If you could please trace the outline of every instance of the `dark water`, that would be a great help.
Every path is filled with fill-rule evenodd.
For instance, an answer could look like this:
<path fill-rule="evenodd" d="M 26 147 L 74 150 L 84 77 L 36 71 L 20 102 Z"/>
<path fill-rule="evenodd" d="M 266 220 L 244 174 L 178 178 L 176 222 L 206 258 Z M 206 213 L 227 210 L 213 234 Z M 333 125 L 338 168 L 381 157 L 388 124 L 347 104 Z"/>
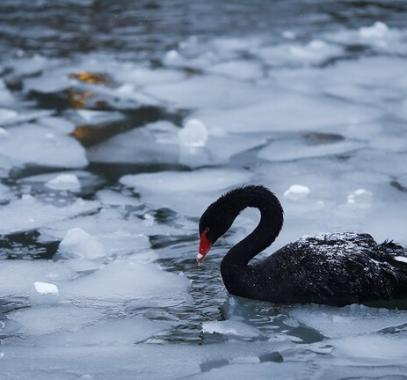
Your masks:
<path fill-rule="evenodd" d="M 307 38 L 315 32 L 334 30 L 339 26 L 353 28 L 370 23 L 378 19 L 395 27 L 404 27 L 407 10 L 407 3 L 401 0 L 388 2 L 378 1 L 325 1 L 307 0 L 301 1 L 289 0 L 217 1 L 182 0 L 152 1 L 139 0 L 99 1 L 35 1 L 3 0 L 0 4 L 0 47 L 3 57 L 12 55 L 21 51 L 33 54 L 40 54 L 48 56 L 66 57 L 97 51 L 113 53 L 117 56 L 130 59 L 153 60 L 161 56 L 163 51 L 176 47 L 177 43 L 192 35 L 205 38 L 220 36 L 235 36 L 264 33 L 273 39 L 281 29 L 290 28 Z"/>

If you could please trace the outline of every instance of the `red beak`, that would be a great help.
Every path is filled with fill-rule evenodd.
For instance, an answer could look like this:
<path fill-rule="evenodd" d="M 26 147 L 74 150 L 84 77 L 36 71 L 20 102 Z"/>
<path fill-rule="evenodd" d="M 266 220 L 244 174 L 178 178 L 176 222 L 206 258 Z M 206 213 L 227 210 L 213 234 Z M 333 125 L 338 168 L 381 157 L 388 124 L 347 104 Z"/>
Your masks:
<path fill-rule="evenodd" d="M 196 259 L 198 263 L 202 263 L 206 255 L 210 249 L 212 244 L 210 240 L 208 239 L 207 234 L 207 230 L 205 230 L 200 236 L 199 252 L 198 253 Z"/>

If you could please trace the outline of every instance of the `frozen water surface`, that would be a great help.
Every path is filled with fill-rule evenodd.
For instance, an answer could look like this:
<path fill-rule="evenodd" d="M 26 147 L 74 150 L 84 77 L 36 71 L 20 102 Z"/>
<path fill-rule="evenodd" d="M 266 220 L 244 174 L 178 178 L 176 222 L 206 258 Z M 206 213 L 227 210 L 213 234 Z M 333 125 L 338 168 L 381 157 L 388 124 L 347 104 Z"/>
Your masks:
<path fill-rule="evenodd" d="M 120 181 L 123 185 L 128 186 L 141 195 L 142 198 L 150 204 L 154 204 L 159 207 L 166 207 L 185 215 L 194 216 L 199 216 L 213 199 L 213 194 L 221 194 L 230 188 L 240 185 L 248 183 L 251 177 L 249 172 L 244 171 L 225 169 L 202 169 L 191 172 L 171 172 L 148 174 L 130 175 L 122 177 Z"/>
<path fill-rule="evenodd" d="M 15 166 L 21 166 L 29 164 L 43 166 L 71 168 L 79 168 L 87 165 L 87 159 L 84 149 L 72 138 L 63 134 L 53 132 L 53 130 L 34 124 L 19 126 L 7 128 L 7 136 L 0 138 L 0 154 L 15 163 Z M 16 149 L 16 147 L 25 147 L 22 149 Z"/>
<path fill-rule="evenodd" d="M 270 186 L 285 208 L 285 225 L 277 241 L 265 254 L 305 235 L 337 231 L 369 232 L 379 242 L 389 238 L 406 246 L 407 184 L 407 30 L 405 25 L 407 6 L 404 2 L 354 1 L 341 2 L 305 1 L 192 1 L 150 2 L 40 1 L 4 0 L 0 2 L 0 379 L 62 379 L 263 379 L 403 379 L 406 375 L 407 314 L 405 301 L 384 305 L 351 305 L 341 308 L 313 305 L 280 306 L 228 296 L 220 278 L 219 265 L 226 250 L 249 233 L 258 221 L 259 213 L 251 209 L 242 213 L 229 233 L 216 243 L 203 266 L 195 264 L 199 216 L 211 202 L 229 189 L 250 183 Z"/>

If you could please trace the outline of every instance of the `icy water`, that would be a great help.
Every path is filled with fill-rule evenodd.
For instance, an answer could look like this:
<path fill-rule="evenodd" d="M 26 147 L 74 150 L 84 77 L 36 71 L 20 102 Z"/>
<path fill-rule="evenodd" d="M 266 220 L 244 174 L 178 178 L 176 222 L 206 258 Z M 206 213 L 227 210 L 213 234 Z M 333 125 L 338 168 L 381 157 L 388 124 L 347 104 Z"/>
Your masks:
<path fill-rule="evenodd" d="M 266 254 L 304 235 L 333 231 L 370 232 L 378 242 L 388 238 L 407 246 L 407 1 L 185 1 L 109 1 L 85 0 L 37 1 L 1 0 L 0 5 L 0 379 L 243 379 L 407 379 L 407 312 L 400 302 L 387 309 L 355 305 L 339 308 L 311 305 L 281 306 L 230 297 L 223 287 L 218 267 L 226 250 L 251 231 L 258 219 L 256 211 L 243 212 L 228 235 L 218 242 L 202 267 L 196 265 L 198 219 L 205 207 L 228 189 L 244 184 L 262 184 L 271 188 L 281 200 L 285 210 L 285 225 L 279 238 Z"/>

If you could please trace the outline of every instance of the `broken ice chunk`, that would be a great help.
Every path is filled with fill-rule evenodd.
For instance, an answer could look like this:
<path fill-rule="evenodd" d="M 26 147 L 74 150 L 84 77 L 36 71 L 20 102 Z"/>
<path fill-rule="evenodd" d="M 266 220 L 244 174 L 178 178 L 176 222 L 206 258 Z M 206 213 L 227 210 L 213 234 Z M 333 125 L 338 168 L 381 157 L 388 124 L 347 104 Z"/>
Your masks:
<path fill-rule="evenodd" d="M 347 203 L 351 205 L 355 205 L 359 207 L 366 208 L 370 207 L 372 200 L 373 194 L 369 191 L 365 189 L 361 188 L 354 191 L 347 196 Z"/>
<path fill-rule="evenodd" d="M 251 338 L 261 335 L 260 331 L 256 328 L 239 321 L 229 320 L 224 321 L 216 321 L 204 322 L 202 326 L 202 331 L 205 333 L 212 334 L 216 333 L 224 335 L 230 335 Z"/>
<path fill-rule="evenodd" d="M 182 59 L 180 55 L 177 50 L 172 49 L 167 52 L 166 53 L 163 59 L 164 63 L 169 64 L 179 63 Z"/>
<path fill-rule="evenodd" d="M 75 128 L 75 125 L 69 121 L 65 119 L 57 117 L 48 116 L 48 117 L 41 118 L 38 122 L 42 125 L 49 127 L 59 132 L 68 134 L 69 133 L 73 132 Z"/>
<path fill-rule="evenodd" d="M 81 185 L 78 178 L 75 174 L 60 174 L 46 183 L 45 186 L 55 190 L 66 190 L 79 191 L 81 187 Z"/>
<path fill-rule="evenodd" d="M 3 260 L 0 267 L 0 297 L 15 296 L 31 296 L 33 293 L 38 294 L 33 286 L 34 282 L 50 283 L 59 285 L 61 282 L 72 278 L 74 274 L 65 264 L 46 260 Z"/>
<path fill-rule="evenodd" d="M 71 228 L 66 234 L 64 238 L 61 242 L 58 249 L 58 253 L 64 258 L 78 258 L 95 259 L 106 256 L 106 252 L 103 245 L 94 237 L 82 229 L 80 228 Z"/>
<path fill-rule="evenodd" d="M 191 147 L 200 147 L 205 146 L 208 139 L 208 133 L 206 125 L 201 121 L 197 119 L 188 119 L 183 128 L 178 132 L 178 136 L 180 144 Z"/>
<path fill-rule="evenodd" d="M 284 192 L 284 196 L 289 199 L 292 200 L 299 200 L 307 198 L 310 193 L 310 189 L 307 186 L 295 184 L 293 185 L 292 185 Z"/>
<path fill-rule="evenodd" d="M 403 325 L 405 323 L 407 315 L 405 310 L 391 310 L 380 308 L 369 307 L 357 304 L 340 307 L 320 306 L 316 305 L 296 306 L 290 311 L 290 315 L 302 324 L 308 326 L 317 330 L 326 337 L 333 338 L 361 335 L 366 335 L 392 327 Z"/>
<path fill-rule="evenodd" d="M 238 81 L 213 75 L 199 76 L 189 78 L 180 82 L 159 84 L 150 85 L 145 88 L 146 93 L 162 101 L 167 102 L 179 108 L 231 108 L 253 104 L 261 101 L 265 101 L 269 99 L 271 95 L 269 90 L 263 87 L 258 87 L 251 83 Z"/>
<path fill-rule="evenodd" d="M 86 201 L 79 199 L 70 205 L 63 208 L 45 204 L 26 194 L 22 199 L 14 200 L 8 204 L 0 208 L 0 234 L 9 234 L 20 231 L 31 230 L 84 213 L 97 210 L 100 204 L 94 201 Z"/>
<path fill-rule="evenodd" d="M 372 25 L 368 27 L 361 27 L 359 30 L 359 34 L 362 38 L 371 39 L 379 39 L 385 37 L 389 30 L 388 26 L 382 22 L 378 21 Z"/>
<path fill-rule="evenodd" d="M 7 104 L 11 104 L 15 101 L 14 100 L 12 95 L 1 78 L 0 81 L 0 104 L 4 105 Z"/>
<path fill-rule="evenodd" d="M 72 137 L 62 134 L 54 135 L 51 141 L 45 137 L 49 132 L 49 128 L 40 126 L 35 124 L 26 124 L 8 129 L 8 139 L 0 139 L 0 150 L 2 155 L 8 158 L 16 165 L 32 164 L 45 166 L 60 167 L 82 167 L 87 165 L 87 160 L 84 148 L 76 141 Z M 27 144 L 28 140 L 31 143 Z"/>
<path fill-rule="evenodd" d="M 160 269 L 155 264 L 141 264 L 137 262 L 137 254 L 129 259 L 123 260 L 117 260 L 103 267 L 99 270 L 91 274 L 84 276 L 65 284 L 64 289 L 64 293 L 73 298 L 89 298 L 108 299 L 112 300 L 117 299 L 130 299 L 143 298 L 148 302 L 148 298 L 157 298 L 171 300 L 176 303 L 189 298 L 187 291 L 190 285 L 189 280 L 182 276 L 167 272 Z"/>
<path fill-rule="evenodd" d="M 114 111 L 99 111 L 84 109 L 80 110 L 76 110 L 76 115 L 73 115 L 76 121 L 84 123 L 91 125 L 95 125 L 103 123 L 110 123 L 122 121 L 124 117 L 120 112 Z"/>
<path fill-rule="evenodd" d="M 191 216 L 195 216 L 200 215 L 215 196 L 208 193 L 213 192 L 217 194 L 232 187 L 243 184 L 249 181 L 252 176 L 247 171 L 243 171 L 227 169 L 203 169 L 190 172 L 178 172 L 172 171 L 132 175 L 126 175 L 120 179 L 120 183 L 140 193 L 141 199 L 156 208 L 161 207 L 167 207 L 175 211 Z"/>
<path fill-rule="evenodd" d="M 223 62 L 212 66 L 207 70 L 211 73 L 228 76 L 234 78 L 244 80 L 250 80 L 262 77 L 262 67 L 259 63 L 243 60 L 235 60 L 233 61 Z"/>
<path fill-rule="evenodd" d="M 343 52 L 343 48 L 334 44 L 329 44 L 320 40 L 313 40 L 306 44 L 294 44 L 282 43 L 282 44 L 265 47 L 260 49 L 258 53 L 260 57 L 269 64 L 282 66 L 293 65 L 311 65 L 320 63 L 337 56 L 340 56 Z"/>
<path fill-rule="evenodd" d="M 9 134 L 5 129 L 0 127 L 0 138 L 6 138 Z"/>
<path fill-rule="evenodd" d="M 129 206 L 138 207 L 143 203 L 133 196 L 120 193 L 112 190 L 108 190 L 104 189 L 97 192 L 96 197 L 103 205 L 108 206 L 114 206 L 125 207 Z"/>
<path fill-rule="evenodd" d="M 61 331 L 70 332 L 78 331 L 86 325 L 94 322 L 101 318 L 103 312 L 99 309 L 80 307 L 70 304 L 63 305 L 43 306 L 38 306 L 34 308 L 25 308 L 14 311 L 9 314 L 10 319 L 20 324 L 24 333 L 28 336 L 38 336 L 56 333 Z"/>
<path fill-rule="evenodd" d="M 59 292 L 58 288 L 55 284 L 51 283 L 37 281 L 35 282 L 34 283 L 34 287 L 38 294 L 58 294 Z"/>
<path fill-rule="evenodd" d="M 287 30 L 282 33 L 282 34 L 284 38 L 289 39 L 295 39 L 296 37 L 296 33 L 290 30 Z"/>
<path fill-rule="evenodd" d="M 303 159 L 333 155 L 339 155 L 358 150 L 364 146 L 364 143 L 357 141 L 342 141 L 340 136 L 338 136 L 338 140 L 328 141 L 323 141 L 311 144 L 306 139 L 300 140 L 289 139 L 285 140 L 279 140 L 272 142 L 267 146 L 259 151 L 258 156 L 263 159 L 271 161 L 283 161 Z M 337 138 L 334 134 L 332 137 L 335 139 Z M 330 138 L 327 134 L 325 137 Z M 322 133 L 321 136 L 323 138 Z"/>
<path fill-rule="evenodd" d="M 0 108 L 0 121 L 5 121 L 16 118 L 18 114 L 17 113 L 16 111 L 10 109 Z"/>

